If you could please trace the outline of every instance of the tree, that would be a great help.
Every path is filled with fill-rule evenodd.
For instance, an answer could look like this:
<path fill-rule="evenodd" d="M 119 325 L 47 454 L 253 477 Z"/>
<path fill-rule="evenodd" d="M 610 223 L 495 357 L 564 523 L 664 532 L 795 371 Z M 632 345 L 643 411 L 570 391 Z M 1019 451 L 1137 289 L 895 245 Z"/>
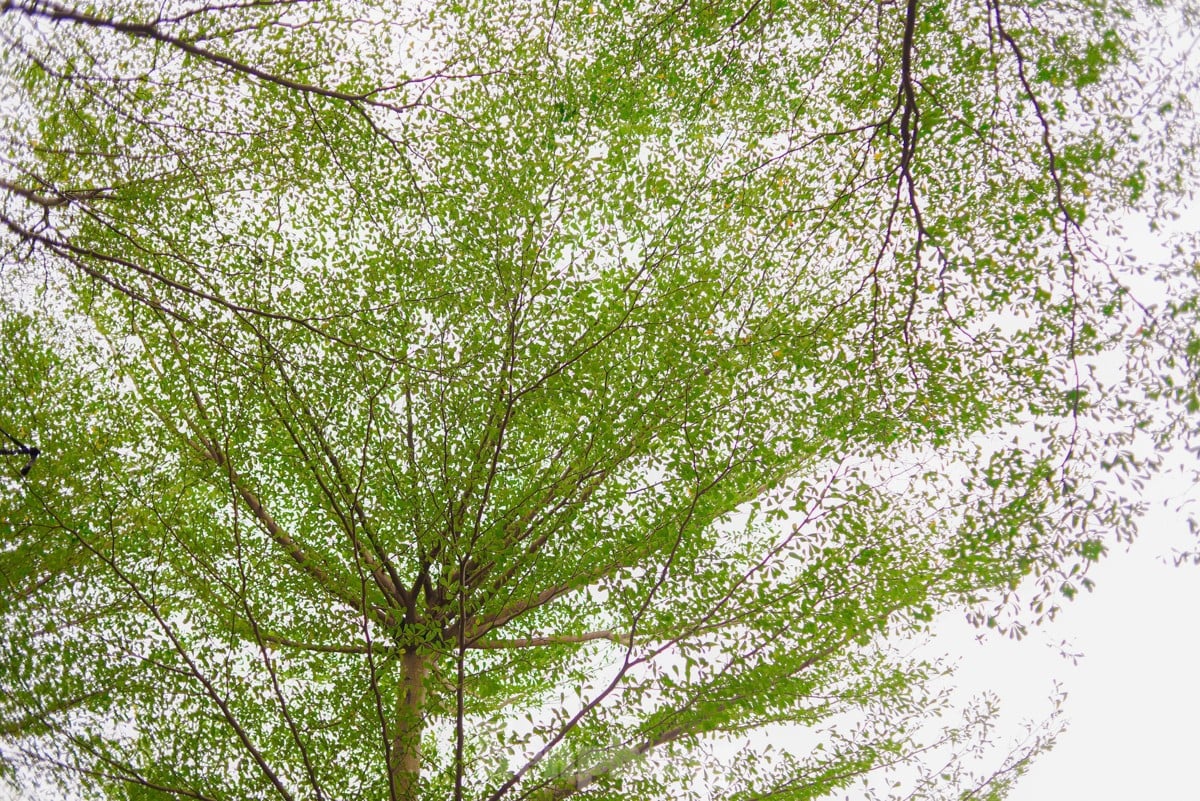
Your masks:
<path fill-rule="evenodd" d="M 1145 441 L 1187 433 L 1195 392 L 1191 250 L 1181 250 L 1168 306 L 1154 307 L 1130 289 L 1152 268 L 1122 253 L 1112 233 L 1129 212 L 1156 214 L 1190 188 L 1195 140 L 1187 70 L 1171 68 L 1169 36 L 1190 10 L 1093 2 L 657 3 L 462 2 L 430 10 L 383 2 L 275 0 L 224 3 L 7 0 L 0 9 L 4 80 L 2 413 L 5 436 L 41 455 L 24 477 L 27 451 L 5 462 L 0 750 L 9 779 L 79 797 L 232 799 L 815 798 L 890 770 L 922 797 L 1001 790 L 1042 742 L 999 759 L 978 779 L 965 761 L 943 771 L 922 758 L 936 747 L 967 750 L 987 716 L 933 731 L 939 669 L 892 648 L 950 610 L 1012 635 L 1087 584 L 1086 567 L 1133 530 L 1137 496 L 1116 481 L 1146 476 Z M 765 747 L 752 733 L 818 731 L 808 752 Z M 1117 357 L 1126 365 L 1115 378 L 1095 366 Z M 721 762 L 721 743 L 750 744 Z"/>

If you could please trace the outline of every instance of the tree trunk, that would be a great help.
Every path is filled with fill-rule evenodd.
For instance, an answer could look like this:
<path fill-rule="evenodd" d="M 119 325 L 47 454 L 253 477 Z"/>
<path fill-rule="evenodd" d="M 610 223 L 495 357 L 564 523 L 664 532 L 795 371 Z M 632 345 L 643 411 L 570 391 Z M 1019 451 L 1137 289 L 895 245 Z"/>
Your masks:
<path fill-rule="evenodd" d="M 424 681 L 427 670 L 426 657 L 413 648 L 405 650 L 401 656 L 402 685 L 397 697 L 396 718 L 388 765 L 391 781 L 392 801 L 418 801 L 425 692 Z"/>

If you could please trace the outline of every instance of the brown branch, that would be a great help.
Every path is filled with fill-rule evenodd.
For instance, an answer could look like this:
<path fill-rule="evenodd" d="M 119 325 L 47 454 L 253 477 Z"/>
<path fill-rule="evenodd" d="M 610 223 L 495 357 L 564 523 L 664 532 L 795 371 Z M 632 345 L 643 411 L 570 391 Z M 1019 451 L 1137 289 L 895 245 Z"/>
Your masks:
<path fill-rule="evenodd" d="M 219 692 L 213 680 L 204 673 L 180 638 L 179 634 L 166 620 L 160 607 L 154 603 L 139 584 L 118 565 L 114 557 L 105 553 L 77 531 L 59 521 L 62 526 L 85 548 L 108 567 L 116 578 L 127 587 L 131 593 L 153 618 L 156 624 L 184 664 L 187 674 L 201 685 L 205 693 L 220 711 L 220 716 L 233 732 L 243 747 L 279 796 L 288 801 L 294 801 L 294 797 L 275 770 L 271 766 L 262 750 L 254 744 L 249 733 L 232 709 L 229 698 Z"/>
<path fill-rule="evenodd" d="M 63 731 L 64 736 L 72 743 L 100 762 L 111 767 L 112 771 L 84 767 L 76 761 L 67 762 L 40 754 L 35 757 L 41 764 L 52 766 L 60 772 L 74 772 L 87 777 L 112 781 L 143 787 L 159 795 L 196 799 L 198 801 L 216 801 L 212 797 L 193 789 L 176 786 L 171 786 L 145 778 L 135 767 L 98 750 L 94 743 L 88 739 Z"/>
<path fill-rule="evenodd" d="M 360 470 L 358 490 L 351 489 L 343 473 L 341 463 L 318 422 L 320 418 L 308 404 L 290 372 L 281 353 L 248 319 L 246 323 L 269 351 L 286 388 L 299 406 L 301 414 L 292 409 L 284 409 L 268 396 L 268 402 L 290 437 L 350 540 L 356 557 L 362 559 L 387 602 L 412 610 L 416 590 L 410 591 L 404 586 L 394 566 L 371 529 L 365 511 L 358 500 L 363 476 Z M 292 421 L 293 417 L 300 417 L 328 461 L 343 495 L 351 505 L 351 515 L 344 511 L 337 495 L 322 476 L 317 464 Z M 376 555 L 368 554 L 356 532 L 354 521 L 356 515 Z M 362 469 L 366 466 L 368 440 L 363 442 Z"/>
<path fill-rule="evenodd" d="M 664 559 L 661 568 L 637 610 L 633 613 L 622 663 L 607 685 L 586 703 L 560 727 L 558 731 L 521 767 L 514 772 L 487 797 L 487 801 L 498 801 L 511 790 L 579 725 L 583 719 L 615 692 L 630 670 L 636 665 L 646 661 L 648 656 L 634 657 L 634 642 L 645 614 L 652 608 L 658 593 L 665 584 L 674 564 L 685 532 L 696 511 L 696 503 L 699 497 L 698 493 L 681 519 L 672 545 Z"/>
<path fill-rule="evenodd" d="M 592 464 L 578 471 L 568 468 L 546 488 L 538 502 L 531 504 L 525 513 L 505 525 L 505 546 L 514 549 L 531 535 L 539 522 L 546 522 L 545 528 L 536 538 L 526 543 L 522 557 L 490 581 L 490 591 L 483 594 L 493 597 L 512 585 L 517 574 L 534 558 L 561 526 L 563 519 L 553 520 L 569 506 L 582 504 L 593 494 L 608 474 L 607 469 L 596 470 Z M 485 564 L 470 570 L 459 579 L 468 587 L 477 588 L 491 571 L 492 565 Z M 574 484 L 567 493 L 560 493 L 561 486 L 574 477 Z M 535 495 L 531 492 L 515 506 L 519 507 Z M 473 614 L 474 610 L 467 610 L 468 614 Z"/>
<path fill-rule="evenodd" d="M 156 24 L 169 23 L 179 23 L 197 15 L 221 13 L 225 12 L 252 9 L 272 9 L 279 6 L 286 6 L 301 3 L 312 3 L 318 0 L 248 0 L 248 2 L 239 2 L 220 4 L 207 4 L 200 7 L 182 12 L 170 17 L 159 16 L 156 20 Z"/>
<path fill-rule="evenodd" d="M 254 636 L 269 646 L 324 653 L 331 653 L 361 655 L 373 650 L 366 645 L 332 644 L 313 643 L 297 640 L 266 632 L 259 629 Z"/>
<path fill-rule="evenodd" d="M 81 706 L 96 697 L 109 695 L 107 690 L 97 690 L 79 697 L 74 698 L 53 700 L 40 710 L 26 715 L 17 720 L 0 723 L 0 736 L 9 737 L 15 737 L 48 727 L 47 718 L 57 713 L 67 711 Z"/>
<path fill-rule="evenodd" d="M 316 560 L 280 526 L 229 460 L 228 454 L 211 437 L 206 436 L 200 425 L 188 416 L 183 421 L 194 433 L 194 437 L 187 434 L 168 416 L 151 404 L 149 410 L 172 432 L 191 448 L 201 458 L 223 469 L 231 489 L 250 509 L 258 523 L 302 571 L 314 579 L 321 588 L 356 611 L 387 627 L 395 623 L 391 615 L 354 595 L 336 583 Z M 209 420 L 207 407 L 188 373 L 184 371 L 183 376 L 196 411 L 206 424 Z M 187 361 L 173 332 L 168 331 L 169 339 L 176 357 L 183 363 Z M 161 381 L 167 381 L 157 362 L 150 358 L 148 365 Z"/>
<path fill-rule="evenodd" d="M 901 125 L 902 149 L 902 168 L 907 173 L 915 148 L 919 111 L 916 100 L 912 70 L 912 61 L 919 0 L 908 0 L 905 13 L 905 26 L 902 44 L 901 61 L 901 80 L 900 95 L 897 102 L 903 106 Z"/>
<path fill-rule="evenodd" d="M 723 699 L 711 713 L 705 713 L 664 729 L 656 735 L 649 736 L 636 746 L 620 749 L 612 756 L 565 778 L 552 781 L 522 795 L 535 801 L 560 801 L 586 788 L 595 782 L 628 766 L 631 762 L 644 756 L 654 749 L 690 735 L 698 735 L 708 731 L 721 731 L 722 712 L 748 697 L 744 694 Z M 671 711 L 663 723 L 679 719 L 686 714 L 694 711 L 697 703 L 706 699 L 707 685 L 697 688 L 681 706 Z M 792 675 L 805 671 L 838 650 L 844 644 L 838 643 L 816 651 L 795 668 Z M 726 665 L 726 670 L 744 662 L 767 645 L 764 643 Z"/>
<path fill-rule="evenodd" d="M 563 583 L 548 588 L 535 595 L 511 604 L 495 614 L 479 620 L 471 621 L 461 624 L 466 631 L 467 646 L 472 648 L 476 641 L 489 631 L 499 628 L 522 614 L 544 605 L 576 588 L 574 583 Z"/>
<path fill-rule="evenodd" d="M 537 801 L 560 801 L 586 788 L 595 782 L 627 766 L 633 761 L 641 758 L 654 749 L 674 741 L 690 733 L 690 727 L 683 725 L 666 730 L 655 737 L 646 740 L 632 748 L 618 750 L 614 755 L 592 766 L 557 781 L 551 786 L 542 788 L 527 797 Z"/>
<path fill-rule="evenodd" d="M 44 246 L 88 275 L 132 299 L 153 309 L 167 313 L 180 320 L 185 320 L 185 314 L 169 307 L 160 300 L 140 292 L 85 262 L 89 259 L 125 268 L 148 279 L 151 283 L 163 285 L 182 294 L 217 305 L 230 311 L 297 325 L 319 337 L 343 346 L 375 356 L 391 364 L 405 361 L 368 346 L 348 340 L 315 326 L 311 319 L 244 305 L 229 300 L 219 295 L 176 280 L 160 272 L 143 266 L 127 258 L 108 254 L 36 232 L 5 216 L 0 216 L 0 220 L 6 227 L 23 240 Z"/>
<path fill-rule="evenodd" d="M 309 750 L 291 711 L 278 674 L 270 646 L 263 639 L 258 623 L 247 595 L 249 580 L 246 570 L 244 547 L 236 497 L 231 496 L 230 500 L 237 570 L 241 585 L 238 596 L 270 679 L 270 683 L 282 717 L 299 752 L 316 801 L 325 801 L 325 795 L 313 765 Z"/>
<path fill-rule="evenodd" d="M 35 190 L 21 186 L 6 179 L 0 177 L 0 188 L 43 208 L 48 209 L 65 206 L 75 201 L 92 200 L 102 196 L 106 190 L 98 189 L 75 189 L 53 190 L 53 194 L 42 194 Z"/>
<path fill-rule="evenodd" d="M 1061 214 L 1063 247 L 1068 259 L 1068 275 L 1071 293 L 1068 356 L 1073 371 L 1074 389 L 1071 399 L 1072 430 L 1062 465 L 1064 487 L 1067 483 L 1066 470 L 1068 464 L 1073 458 L 1080 429 L 1081 378 L 1078 360 L 1078 326 L 1079 304 L 1077 289 L 1078 271 L 1078 257 L 1071 243 L 1070 231 L 1080 229 L 1080 222 L 1067 206 L 1063 180 L 1052 138 L 1052 128 L 1043 106 L 1032 86 L 1026 71 L 1025 56 L 1017 41 L 1004 24 L 999 0 L 989 0 L 997 34 L 1010 49 L 1015 59 L 1017 75 L 1023 90 L 1033 108 L 1041 128 L 1041 141 L 1047 160 L 1047 166 L 1054 188 L 1056 209 Z"/>
<path fill-rule="evenodd" d="M 389 617 L 372 607 L 361 603 L 361 599 L 339 586 L 311 555 L 284 530 L 267 510 L 257 495 L 248 487 L 239 473 L 229 464 L 227 456 L 213 443 L 202 439 L 202 445 L 206 456 L 217 465 L 224 468 L 232 487 L 270 537 L 279 545 L 299 568 L 317 582 L 323 589 L 355 610 L 368 615 L 385 625 L 391 622 Z"/>
<path fill-rule="evenodd" d="M 370 93 L 350 93 L 305 83 L 270 72 L 230 57 L 196 45 L 188 41 L 161 31 L 155 23 L 140 23 L 108 19 L 68 8 L 47 0 L 24 3 L 7 0 L 0 8 L 0 13 L 15 10 L 30 16 L 40 17 L 55 22 L 70 22 L 94 28 L 107 29 L 137 38 L 155 41 L 230 70 L 291 90 L 343 101 L 355 105 L 364 104 L 396 112 L 412 109 L 414 105 L 397 105 L 370 99 Z"/>
<path fill-rule="evenodd" d="M 629 636 L 610 630 L 599 630 L 576 634 L 561 634 L 490 640 L 475 640 L 465 647 L 473 649 L 492 650 L 511 649 L 568 644 L 579 644 L 590 641 L 607 640 L 628 647 L 630 643 Z"/>

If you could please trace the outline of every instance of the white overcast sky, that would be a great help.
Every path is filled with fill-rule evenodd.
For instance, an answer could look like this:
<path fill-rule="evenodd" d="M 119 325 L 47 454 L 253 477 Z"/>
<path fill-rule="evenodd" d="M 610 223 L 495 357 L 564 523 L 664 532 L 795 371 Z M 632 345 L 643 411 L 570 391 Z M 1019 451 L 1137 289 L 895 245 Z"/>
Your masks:
<path fill-rule="evenodd" d="M 1022 719 L 1044 719 L 1056 677 L 1067 694 L 1065 713 L 1069 724 L 1052 751 L 1037 758 L 1008 801 L 1045 801 L 1049 799 L 1200 801 L 1200 567 L 1190 564 L 1175 566 L 1171 560 L 1172 549 L 1197 547 L 1181 513 L 1160 506 L 1149 511 L 1139 540 L 1128 550 L 1118 549 L 1093 569 L 1096 590 L 1067 605 L 1055 621 L 1034 631 L 1021 643 L 992 638 L 974 643 L 975 632 L 965 624 L 948 626 L 940 644 L 963 655 L 958 679 L 963 686 L 996 691 L 1002 698 L 1003 729 L 1017 733 Z M 1179 499 L 1200 502 L 1200 487 L 1162 480 L 1156 488 Z M 1084 654 L 1075 664 L 1061 654 L 1063 649 Z"/>
<path fill-rule="evenodd" d="M 1200 518 L 1200 487 L 1193 478 L 1200 455 L 1180 449 L 1167 457 L 1163 472 L 1149 481 L 1140 496 L 1148 505 L 1133 546 L 1116 545 L 1088 574 L 1097 583 L 1093 593 L 1080 593 L 1050 624 L 1030 628 L 1030 636 L 1018 643 L 991 636 L 978 641 L 978 632 L 963 622 L 947 621 L 933 651 L 962 656 L 956 683 L 967 689 L 995 691 L 1001 698 L 1002 729 L 1017 737 L 1025 720 L 1045 720 L 1056 683 L 1067 695 L 1064 713 L 1068 726 L 1051 751 L 1038 757 L 1007 799 L 1016 801 L 1200 801 L 1200 565 L 1173 563 L 1177 551 L 1200 551 L 1200 538 L 1188 531 L 1187 514 Z M 1152 234 L 1144 220 L 1128 219 L 1123 236 L 1149 264 L 1171 258 L 1161 235 Z M 1144 301 L 1159 303 L 1172 287 L 1138 278 L 1133 289 Z M 1171 227 L 1174 234 L 1196 229 L 1200 208 L 1194 202 Z M 1062 655 L 1066 652 L 1082 655 L 1074 661 Z"/>

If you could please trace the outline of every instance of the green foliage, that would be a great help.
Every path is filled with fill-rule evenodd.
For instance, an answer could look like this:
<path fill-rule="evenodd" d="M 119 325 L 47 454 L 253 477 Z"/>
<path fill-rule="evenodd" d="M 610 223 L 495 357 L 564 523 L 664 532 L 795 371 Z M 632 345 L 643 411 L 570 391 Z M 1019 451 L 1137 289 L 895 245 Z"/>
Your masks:
<path fill-rule="evenodd" d="M 1158 309 L 1129 290 L 1150 268 L 1116 251 L 1120 220 L 1189 191 L 1195 143 L 1187 69 L 1167 70 L 1167 30 L 1188 11 L 1101 3 L 718 4 L 462 2 L 422 10 L 382 2 L 56 3 L 13 0 L 0 11 L 6 137 L 0 171 L 0 427 L 42 452 L 27 478 L 9 461 L 0 475 L 0 766 L 30 789 L 53 775 L 59 795 L 104 798 L 820 798 L 865 781 L 908 782 L 930 798 L 1004 791 L 1048 734 L 974 776 L 965 761 L 989 742 L 989 705 L 938 729 L 940 667 L 906 659 L 902 644 L 950 611 L 1014 636 L 1086 587 L 1086 568 L 1133 531 L 1139 489 L 1162 442 L 1192 436 L 1197 394 L 1195 248 L 1180 247 L 1169 301 Z M 764 741 L 776 731 L 814 741 L 804 752 Z M 942 775 L 922 761 L 941 748 L 955 767 Z"/>

